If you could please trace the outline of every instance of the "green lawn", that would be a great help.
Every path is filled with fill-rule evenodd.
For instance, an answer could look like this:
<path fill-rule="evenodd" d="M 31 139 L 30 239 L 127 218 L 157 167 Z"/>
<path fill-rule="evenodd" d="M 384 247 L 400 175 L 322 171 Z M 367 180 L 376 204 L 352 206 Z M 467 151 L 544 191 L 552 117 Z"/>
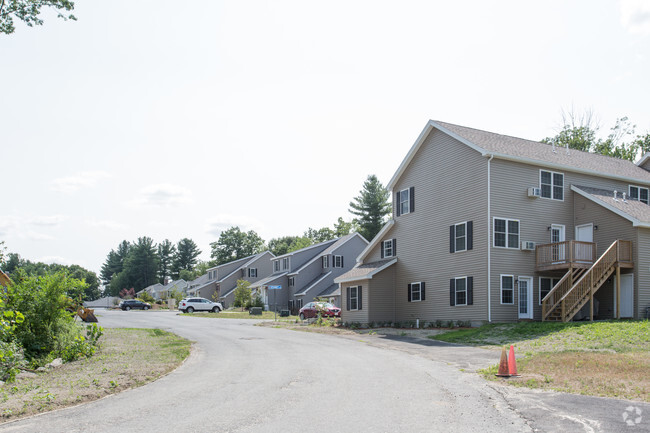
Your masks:
<path fill-rule="evenodd" d="M 429 337 L 438 340 L 462 344 L 496 347 L 513 345 L 517 354 L 525 356 L 516 362 L 521 377 L 507 379 L 506 382 L 513 385 L 591 395 L 621 398 L 650 402 L 650 321 L 639 321 L 576 322 L 570 323 L 531 322 L 512 324 L 492 324 L 472 329 L 463 329 Z M 497 369 L 496 365 L 481 372 L 485 377 L 494 380 Z"/>

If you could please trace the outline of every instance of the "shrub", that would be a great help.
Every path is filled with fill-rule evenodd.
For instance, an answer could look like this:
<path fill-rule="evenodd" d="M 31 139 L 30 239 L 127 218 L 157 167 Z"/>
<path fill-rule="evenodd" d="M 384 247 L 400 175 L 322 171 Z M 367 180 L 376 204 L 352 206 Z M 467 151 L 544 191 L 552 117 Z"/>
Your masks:
<path fill-rule="evenodd" d="M 77 333 L 72 340 L 67 342 L 57 353 L 63 360 L 65 362 L 73 361 L 83 357 L 87 358 L 93 355 L 99 346 L 98 341 L 103 334 L 103 329 L 95 324 L 86 326 L 86 337 Z"/>
<path fill-rule="evenodd" d="M 147 292 L 145 291 L 144 290 L 140 296 L 140 298 L 143 302 L 152 303 L 156 302 L 153 297 Z"/>
<path fill-rule="evenodd" d="M 22 348 L 14 341 L 6 342 L 0 340 L 0 380 L 9 382 L 13 381 L 20 368 L 25 366 L 26 364 Z"/>

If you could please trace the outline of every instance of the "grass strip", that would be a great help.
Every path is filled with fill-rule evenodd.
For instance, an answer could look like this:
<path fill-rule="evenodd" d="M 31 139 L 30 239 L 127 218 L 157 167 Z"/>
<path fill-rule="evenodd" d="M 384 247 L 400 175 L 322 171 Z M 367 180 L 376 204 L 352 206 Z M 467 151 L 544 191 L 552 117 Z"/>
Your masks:
<path fill-rule="evenodd" d="M 39 374 L 35 377 L 20 379 L 13 383 L 5 383 L 0 388 L 0 423 L 93 400 L 128 389 L 140 386 L 155 380 L 176 368 L 189 355 L 191 342 L 176 335 L 159 329 L 148 329 L 104 328 L 104 334 L 100 340 L 100 348 L 93 357 L 65 364 L 58 368 Z"/>
<path fill-rule="evenodd" d="M 472 329 L 463 329 L 429 337 L 436 340 L 465 344 L 496 347 L 513 345 L 517 354 L 526 356 L 516 361 L 520 378 L 496 379 L 497 365 L 481 371 L 485 378 L 492 380 L 501 380 L 511 385 L 597 396 L 620 398 L 650 402 L 650 321 L 634 321 L 579 322 L 565 323 L 531 322 L 511 324 L 492 324 Z"/>

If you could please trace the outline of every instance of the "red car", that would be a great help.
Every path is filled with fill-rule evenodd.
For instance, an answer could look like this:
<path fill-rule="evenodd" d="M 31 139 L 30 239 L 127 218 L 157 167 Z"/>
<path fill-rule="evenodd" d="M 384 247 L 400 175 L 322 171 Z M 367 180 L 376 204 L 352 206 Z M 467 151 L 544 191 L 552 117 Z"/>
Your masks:
<path fill-rule="evenodd" d="M 300 309 L 299 314 L 300 319 L 303 320 L 306 318 L 313 318 L 318 316 L 318 312 L 320 312 L 322 317 L 340 317 L 341 313 L 341 309 L 337 307 L 330 303 L 324 302 L 311 302 L 306 305 Z"/>

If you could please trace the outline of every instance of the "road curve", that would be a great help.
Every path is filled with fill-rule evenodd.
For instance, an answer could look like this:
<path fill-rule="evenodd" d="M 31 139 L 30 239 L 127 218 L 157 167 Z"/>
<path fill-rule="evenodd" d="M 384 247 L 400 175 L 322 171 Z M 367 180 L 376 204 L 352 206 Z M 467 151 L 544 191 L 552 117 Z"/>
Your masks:
<path fill-rule="evenodd" d="M 106 311 L 99 313 L 101 325 L 107 327 L 142 327 L 167 329 L 196 342 L 191 355 L 181 367 L 156 382 L 83 405 L 0 425 L 0 432 L 243 432 L 283 432 L 326 431 L 349 432 L 496 432 L 561 431 L 601 431 L 602 423 L 593 426 L 578 416 L 557 417 L 553 423 L 541 423 L 530 413 L 539 409 L 525 391 L 503 390 L 459 369 L 459 363 L 453 361 L 458 355 L 442 346 L 419 345 L 406 341 L 381 340 L 370 337 L 343 338 L 335 336 L 253 326 L 256 321 L 179 316 L 168 312 L 136 312 Z M 467 351 L 465 357 L 485 362 L 479 349 L 458 349 Z M 553 404 L 545 401 L 545 408 L 552 412 Z M 626 426 L 619 420 L 617 426 L 622 429 Z"/>

